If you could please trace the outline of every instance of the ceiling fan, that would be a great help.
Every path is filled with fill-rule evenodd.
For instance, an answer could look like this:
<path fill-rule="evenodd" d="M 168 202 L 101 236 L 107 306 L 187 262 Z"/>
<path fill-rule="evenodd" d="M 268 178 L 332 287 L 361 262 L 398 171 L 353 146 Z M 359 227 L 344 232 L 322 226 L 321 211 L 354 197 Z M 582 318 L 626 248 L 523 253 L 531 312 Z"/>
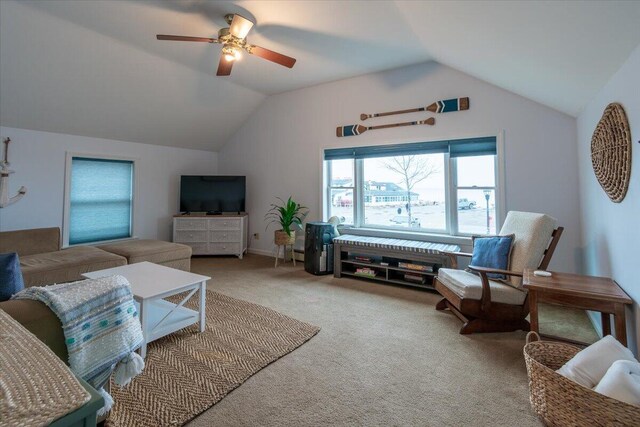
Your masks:
<path fill-rule="evenodd" d="M 222 52 L 216 76 L 226 76 L 230 75 L 233 64 L 240 56 L 242 50 L 262 58 L 289 68 L 294 66 L 296 59 L 258 46 L 248 44 L 246 38 L 248 33 L 254 25 L 254 23 L 238 14 L 226 14 L 225 19 L 230 26 L 219 30 L 217 39 L 211 38 L 168 35 L 157 35 L 157 40 L 183 41 L 217 43 L 222 44 Z"/>

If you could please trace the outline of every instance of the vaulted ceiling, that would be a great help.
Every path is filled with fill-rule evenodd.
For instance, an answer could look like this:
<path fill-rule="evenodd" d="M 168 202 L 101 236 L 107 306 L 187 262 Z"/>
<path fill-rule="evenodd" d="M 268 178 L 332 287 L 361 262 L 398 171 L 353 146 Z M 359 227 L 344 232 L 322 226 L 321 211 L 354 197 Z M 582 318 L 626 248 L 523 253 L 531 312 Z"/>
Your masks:
<path fill-rule="evenodd" d="M 267 95 L 387 69 L 434 60 L 574 116 L 605 83 L 640 42 L 640 2 L 570 2 L 288 1 L 236 1 L 232 2 L 195 0 L 171 1 L 24 1 L 0 0 L 0 125 L 171 146 L 218 150 L 246 120 Z M 215 37 L 226 13 L 239 13 L 257 23 L 247 38 L 250 42 L 299 59 L 291 70 L 245 54 L 230 77 L 215 77 L 220 46 L 203 43 L 160 42 L 154 39 L 157 33 Z"/>

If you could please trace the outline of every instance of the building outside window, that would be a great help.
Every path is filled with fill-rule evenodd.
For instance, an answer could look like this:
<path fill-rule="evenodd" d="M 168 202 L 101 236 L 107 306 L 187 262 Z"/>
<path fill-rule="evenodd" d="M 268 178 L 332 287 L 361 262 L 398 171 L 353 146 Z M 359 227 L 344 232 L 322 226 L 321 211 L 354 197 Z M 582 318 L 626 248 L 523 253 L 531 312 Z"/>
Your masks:
<path fill-rule="evenodd" d="M 338 216 L 344 224 L 355 227 L 388 230 L 402 230 L 449 235 L 472 235 L 495 234 L 498 227 L 498 214 L 502 208 L 499 204 L 502 199 L 498 176 L 499 162 L 496 137 L 379 146 L 332 149 L 325 150 L 325 181 L 327 185 L 325 197 L 325 217 Z"/>
<path fill-rule="evenodd" d="M 135 161 L 127 159 L 117 159 L 69 154 L 67 160 L 67 174 L 65 186 L 64 245 L 74 245 L 109 241 L 133 237 L 133 225 Z"/>

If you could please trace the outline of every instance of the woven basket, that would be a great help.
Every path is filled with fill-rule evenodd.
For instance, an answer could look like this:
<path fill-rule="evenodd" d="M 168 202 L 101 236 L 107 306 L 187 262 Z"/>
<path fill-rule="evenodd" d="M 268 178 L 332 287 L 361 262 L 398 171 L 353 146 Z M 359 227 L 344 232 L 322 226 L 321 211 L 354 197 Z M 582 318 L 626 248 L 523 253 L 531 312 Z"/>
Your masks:
<path fill-rule="evenodd" d="M 295 230 L 291 230 L 291 236 L 290 236 L 283 230 L 276 230 L 274 234 L 274 240 L 276 245 L 281 246 L 287 245 L 291 245 L 295 244 L 296 238 L 295 234 Z"/>
<path fill-rule="evenodd" d="M 640 408 L 605 396 L 581 385 L 555 372 L 570 359 L 582 349 L 575 346 L 563 343 L 540 341 L 540 337 L 534 332 L 530 332 L 527 336 L 527 343 L 523 350 L 529 379 L 530 399 L 533 409 L 546 425 L 555 426 L 636 426 L 640 425 Z"/>

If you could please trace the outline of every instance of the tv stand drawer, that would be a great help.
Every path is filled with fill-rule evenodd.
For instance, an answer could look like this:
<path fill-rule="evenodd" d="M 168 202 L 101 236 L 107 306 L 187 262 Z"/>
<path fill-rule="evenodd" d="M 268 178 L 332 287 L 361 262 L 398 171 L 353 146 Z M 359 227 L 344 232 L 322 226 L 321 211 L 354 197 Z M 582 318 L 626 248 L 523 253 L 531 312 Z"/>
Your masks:
<path fill-rule="evenodd" d="M 209 219 L 209 230 L 240 230 L 240 219 L 236 218 L 216 218 L 214 219 Z"/>
<path fill-rule="evenodd" d="M 211 242 L 236 242 L 240 241 L 240 231 L 210 231 L 209 240 Z"/>
<path fill-rule="evenodd" d="M 192 247 L 193 255 L 237 255 L 241 260 L 248 247 L 248 214 L 234 215 L 228 214 L 221 216 L 206 216 L 202 214 L 198 216 L 175 215 L 173 219 L 173 241 L 177 243 L 183 243 Z"/>
<path fill-rule="evenodd" d="M 207 218 L 194 219 L 180 218 L 180 220 L 175 222 L 175 226 L 176 230 L 207 230 Z"/>
<path fill-rule="evenodd" d="M 209 249 L 210 253 L 219 254 L 238 254 L 240 250 L 240 245 L 237 243 L 209 243 Z"/>
<path fill-rule="evenodd" d="M 207 231 L 186 230 L 176 231 L 175 240 L 179 242 L 208 242 L 208 238 Z"/>

